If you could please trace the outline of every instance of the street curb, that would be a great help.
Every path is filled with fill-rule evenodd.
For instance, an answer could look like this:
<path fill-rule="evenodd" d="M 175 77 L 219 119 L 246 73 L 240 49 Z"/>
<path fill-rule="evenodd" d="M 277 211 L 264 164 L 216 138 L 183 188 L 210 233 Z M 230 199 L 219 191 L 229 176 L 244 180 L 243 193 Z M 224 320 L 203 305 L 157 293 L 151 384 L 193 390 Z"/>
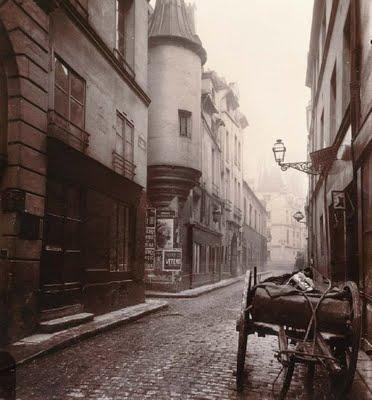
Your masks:
<path fill-rule="evenodd" d="M 146 291 L 146 297 L 155 298 L 193 298 L 198 297 L 204 294 L 206 294 L 219 289 L 224 288 L 244 280 L 244 275 L 236 278 L 224 280 L 217 283 L 203 286 L 191 289 L 190 289 L 175 293 L 166 292 Z"/>
<path fill-rule="evenodd" d="M 62 349 L 86 339 L 115 328 L 122 325 L 128 324 L 148 315 L 159 311 L 168 308 L 169 304 L 165 301 L 155 300 L 146 300 L 146 303 L 142 303 L 137 305 L 128 307 L 95 317 L 93 321 L 56 333 L 43 335 L 34 335 L 23 339 L 7 347 L 5 350 L 9 352 L 15 360 L 16 365 L 20 366 L 28 363 L 35 359 L 40 357 Z M 32 340 L 37 340 L 38 336 L 46 338 L 39 343 L 33 344 Z"/>
<path fill-rule="evenodd" d="M 186 290 L 179 292 L 174 293 L 168 292 L 160 292 L 147 290 L 145 293 L 146 297 L 155 298 L 195 298 L 213 291 L 224 288 L 245 280 L 245 274 L 235 278 L 226 279 L 221 281 L 214 284 L 206 285 L 191 289 Z M 258 277 L 268 275 L 272 272 L 270 271 L 264 271 L 262 272 L 258 272 L 257 275 Z"/>

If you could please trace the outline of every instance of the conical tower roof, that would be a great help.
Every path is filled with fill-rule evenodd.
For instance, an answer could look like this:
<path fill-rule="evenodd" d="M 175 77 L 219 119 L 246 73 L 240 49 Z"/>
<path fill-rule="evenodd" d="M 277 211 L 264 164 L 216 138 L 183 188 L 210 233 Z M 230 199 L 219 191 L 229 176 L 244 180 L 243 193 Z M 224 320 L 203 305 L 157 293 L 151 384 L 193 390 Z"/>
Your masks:
<path fill-rule="evenodd" d="M 171 41 L 178 42 L 191 49 L 199 55 L 203 65 L 206 61 L 206 52 L 199 37 L 194 33 L 194 24 L 191 19 L 190 8 L 186 6 L 184 0 L 157 0 L 154 11 L 150 18 L 149 29 L 149 38 L 150 44 L 157 44 L 162 41 Z"/>

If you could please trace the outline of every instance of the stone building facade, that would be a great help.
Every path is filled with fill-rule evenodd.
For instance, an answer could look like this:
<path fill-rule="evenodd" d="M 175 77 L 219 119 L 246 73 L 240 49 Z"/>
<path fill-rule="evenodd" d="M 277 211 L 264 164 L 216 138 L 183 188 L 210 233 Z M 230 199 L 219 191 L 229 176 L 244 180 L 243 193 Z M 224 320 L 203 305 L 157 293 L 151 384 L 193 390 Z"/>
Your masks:
<path fill-rule="evenodd" d="M 268 246 L 267 239 L 269 235 L 268 217 L 268 213 L 265 202 L 260 201 L 252 189 L 246 181 L 243 181 L 243 193 L 242 197 L 243 207 L 243 227 L 241 243 L 241 258 L 243 272 L 257 266 L 259 270 L 265 266 L 268 260 Z"/>
<path fill-rule="evenodd" d="M 305 215 L 305 198 L 303 198 L 295 191 L 289 191 L 287 182 L 283 179 L 282 174 L 277 168 L 272 168 L 269 173 L 267 169 L 262 171 L 258 181 L 257 192 L 260 199 L 265 205 L 268 214 L 267 219 L 268 230 L 270 233 L 270 241 L 268 244 L 268 261 L 271 266 L 276 268 L 294 266 L 297 254 L 301 252 L 305 256 L 307 252 L 307 229 L 305 224 L 297 222 L 293 217 L 296 212 L 300 211 Z"/>
<path fill-rule="evenodd" d="M 372 27 L 372 3 L 368 0 L 322 1 L 316 0 L 314 4 L 306 83 L 311 89 L 311 108 L 309 138 L 308 144 L 312 162 L 323 172 L 319 175 L 311 178 L 309 188 L 309 229 L 310 249 L 314 270 L 319 277 L 326 276 L 341 284 L 346 280 L 353 280 L 358 282 L 363 302 L 363 320 L 364 332 L 363 345 L 370 350 L 372 341 L 372 263 L 371 251 L 372 247 L 371 221 L 372 203 L 372 155 L 371 151 L 372 129 L 372 52 L 370 43 Z"/>
<path fill-rule="evenodd" d="M 149 213 L 146 248 L 146 281 L 148 289 L 177 291 L 214 282 L 226 277 L 236 276 L 242 272 L 242 228 L 243 224 L 242 203 L 243 182 L 242 165 L 242 147 L 244 131 L 249 124 L 239 108 L 239 96 L 236 84 L 228 84 L 213 71 L 203 71 L 207 53 L 195 31 L 194 9 L 182 0 L 158 0 L 150 18 L 149 37 L 149 91 L 152 102 L 149 112 L 148 186 Z"/>
<path fill-rule="evenodd" d="M 42 321 L 73 314 L 101 313 L 145 301 L 143 281 L 144 257 L 143 243 L 147 176 L 147 127 L 149 99 L 147 92 L 147 68 L 148 4 L 146 0 L 127 1 L 71 0 L 31 1 L 8 0 L 0 2 L 0 100 L 2 117 L 0 127 L 1 178 L 0 243 L 1 341 L 14 340 L 34 332 Z"/>

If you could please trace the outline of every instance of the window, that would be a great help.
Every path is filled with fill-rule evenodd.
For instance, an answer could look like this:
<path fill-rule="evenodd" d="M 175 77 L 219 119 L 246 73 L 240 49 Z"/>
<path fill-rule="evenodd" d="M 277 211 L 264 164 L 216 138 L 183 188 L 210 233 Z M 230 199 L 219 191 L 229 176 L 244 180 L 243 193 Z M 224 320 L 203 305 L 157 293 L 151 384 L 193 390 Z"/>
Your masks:
<path fill-rule="evenodd" d="M 287 230 L 286 235 L 287 233 L 286 242 L 288 245 L 289 243 L 289 230 Z"/>
<path fill-rule="evenodd" d="M 332 144 L 337 132 L 336 129 L 337 129 L 336 125 L 337 117 L 337 64 L 335 64 L 333 70 L 331 78 L 330 87 L 330 144 Z"/>
<path fill-rule="evenodd" d="M 254 227 L 256 231 L 257 229 L 257 210 L 254 210 Z"/>
<path fill-rule="evenodd" d="M 234 164 L 237 165 L 237 154 L 238 150 L 237 145 L 237 137 L 235 134 L 234 145 Z"/>
<path fill-rule="evenodd" d="M 210 272 L 210 249 L 209 245 L 206 245 L 205 256 L 205 272 L 208 273 Z"/>
<path fill-rule="evenodd" d="M 188 111 L 183 110 L 179 110 L 179 124 L 180 136 L 187 137 L 191 138 L 192 120 L 192 113 Z"/>
<path fill-rule="evenodd" d="M 343 85 L 342 102 L 342 112 L 344 113 L 350 101 L 350 73 L 351 69 L 350 62 L 351 58 L 350 23 L 350 15 L 348 15 L 345 24 L 343 34 L 343 72 L 342 70 L 343 76 L 342 80 Z"/>
<path fill-rule="evenodd" d="M 241 206 L 241 186 L 239 182 L 238 185 L 238 195 L 237 204 L 240 209 Z"/>
<path fill-rule="evenodd" d="M 121 113 L 117 112 L 116 131 L 116 140 L 114 153 L 113 158 L 113 164 L 114 170 L 122 174 L 130 179 L 133 179 L 135 167 L 133 163 L 134 159 L 134 127 L 132 123 Z"/>
<path fill-rule="evenodd" d="M 247 201 L 245 197 L 244 199 L 244 212 L 243 216 L 244 214 L 243 220 L 245 225 L 247 222 Z"/>
<path fill-rule="evenodd" d="M 199 274 L 200 272 L 200 251 L 201 247 L 200 244 L 196 243 L 193 243 L 193 273 L 195 274 Z"/>
<path fill-rule="evenodd" d="M 116 139 L 115 152 L 120 155 L 124 157 L 124 159 L 128 161 L 133 162 L 134 144 L 134 128 L 132 123 L 128 120 L 121 113 L 117 112 L 117 122 Z"/>
<path fill-rule="evenodd" d="M 56 113 L 80 129 L 84 129 L 85 121 L 85 81 L 73 71 L 65 64 L 59 58 L 55 57 L 55 76 L 54 99 L 54 108 Z"/>
<path fill-rule="evenodd" d="M 124 63 L 125 66 L 133 66 L 134 62 L 134 11 L 132 5 L 134 0 L 116 0 L 116 44 L 115 53 L 120 61 Z"/>
<path fill-rule="evenodd" d="M 238 146 L 238 166 L 240 169 L 241 165 L 241 144 L 239 141 Z"/>
<path fill-rule="evenodd" d="M 229 162 L 229 133 L 230 132 L 226 131 L 226 161 Z"/>
<path fill-rule="evenodd" d="M 324 109 L 321 115 L 320 124 L 319 141 L 319 145 L 318 150 L 323 148 L 325 147 L 324 126 Z"/>
<path fill-rule="evenodd" d="M 211 153 L 211 163 L 212 179 L 212 184 L 213 184 L 217 183 L 215 181 L 215 152 L 214 148 L 212 148 Z"/>
<path fill-rule="evenodd" d="M 250 203 L 249 208 L 249 226 L 253 227 L 252 226 L 252 206 Z"/>

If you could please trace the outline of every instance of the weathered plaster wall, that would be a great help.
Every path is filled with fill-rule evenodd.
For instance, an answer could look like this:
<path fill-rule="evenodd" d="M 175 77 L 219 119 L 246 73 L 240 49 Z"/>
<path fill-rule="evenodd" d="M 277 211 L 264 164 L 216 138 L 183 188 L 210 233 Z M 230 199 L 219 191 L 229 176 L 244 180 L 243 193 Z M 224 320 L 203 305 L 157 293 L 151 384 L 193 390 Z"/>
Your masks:
<path fill-rule="evenodd" d="M 200 132 L 201 126 L 200 116 L 201 104 L 201 61 L 198 55 L 188 49 L 174 45 L 165 44 L 149 48 L 149 92 L 152 99 L 149 112 L 149 128 L 148 165 L 155 165 L 164 164 L 188 167 L 200 170 L 201 166 L 200 160 L 201 142 L 201 136 Z M 181 137 L 179 133 L 179 118 L 178 113 L 179 109 L 192 112 L 192 131 L 191 138 Z"/>

